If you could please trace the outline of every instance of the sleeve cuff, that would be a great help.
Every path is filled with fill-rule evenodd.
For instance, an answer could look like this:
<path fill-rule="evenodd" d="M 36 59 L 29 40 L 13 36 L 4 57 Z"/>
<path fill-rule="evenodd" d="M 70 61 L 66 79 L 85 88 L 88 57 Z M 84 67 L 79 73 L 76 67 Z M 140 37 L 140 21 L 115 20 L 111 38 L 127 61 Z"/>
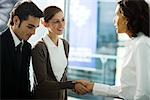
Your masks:
<path fill-rule="evenodd" d="M 95 95 L 109 96 L 112 97 L 119 97 L 120 86 L 115 86 L 105 85 L 107 84 L 94 83 L 93 92 L 91 92 Z"/>
<path fill-rule="evenodd" d="M 71 81 L 67 81 L 65 82 L 59 82 L 60 88 L 63 89 L 74 89 L 75 85 L 76 84 Z"/>
<path fill-rule="evenodd" d="M 107 93 L 109 88 L 109 86 L 104 84 L 96 83 L 94 83 L 93 89 L 92 93 L 95 95 L 99 95 L 108 96 L 109 93 Z"/>

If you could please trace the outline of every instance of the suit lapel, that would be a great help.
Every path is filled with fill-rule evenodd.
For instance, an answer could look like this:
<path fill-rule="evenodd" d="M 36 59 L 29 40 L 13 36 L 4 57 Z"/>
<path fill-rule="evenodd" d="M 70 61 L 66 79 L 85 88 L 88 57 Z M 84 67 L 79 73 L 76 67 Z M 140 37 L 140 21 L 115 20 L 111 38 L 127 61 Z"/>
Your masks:
<path fill-rule="evenodd" d="M 9 29 L 7 29 L 5 33 L 6 35 L 6 45 L 8 52 L 9 57 L 7 57 L 11 60 L 8 60 L 14 62 L 15 60 L 15 46 L 14 41 Z"/>
<path fill-rule="evenodd" d="M 19 77 L 18 74 L 19 70 L 17 66 L 18 61 L 17 63 L 16 58 L 15 44 L 13 38 L 9 29 L 7 29 L 5 33 L 6 37 L 6 47 L 8 51 L 8 57 L 7 55 L 8 59 L 7 57 L 8 61 L 10 61 L 12 65 L 12 69 L 15 75 L 16 72 L 17 77 Z"/>

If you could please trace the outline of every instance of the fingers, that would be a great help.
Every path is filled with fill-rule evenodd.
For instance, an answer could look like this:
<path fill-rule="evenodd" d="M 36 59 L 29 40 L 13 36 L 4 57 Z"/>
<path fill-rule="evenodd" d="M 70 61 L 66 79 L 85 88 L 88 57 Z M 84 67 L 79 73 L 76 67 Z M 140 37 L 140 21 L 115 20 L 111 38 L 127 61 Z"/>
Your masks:
<path fill-rule="evenodd" d="M 75 85 L 75 92 L 78 94 L 82 95 L 87 93 L 92 92 L 93 88 L 93 86 L 94 84 L 87 80 L 77 80 L 73 82 L 77 83 Z"/>
<path fill-rule="evenodd" d="M 78 83 L 75 84 L 75 92 L 80 95 L 82 95 L 89 92 L 89 90 L 82 84 L 78 82 Z"/>
<path fill-rule="evenodd" d="M 85 86 L 89 84 L 91 82 L 87 80 L 75 80 L 75 83 L 80 83 Z"/>
<path fill-rule="evenodd" d="M 86 85 L 86 87 L 89 91 L 90 92 L 94 91 L 93 90 L 94 83 L 90 83 Z"/>
<path fill-rule="evenodd" d="M 75 80 L 75 82 L 80 82 L 78 83 L 87 84 L 91 82 L 87 80 Z"/>

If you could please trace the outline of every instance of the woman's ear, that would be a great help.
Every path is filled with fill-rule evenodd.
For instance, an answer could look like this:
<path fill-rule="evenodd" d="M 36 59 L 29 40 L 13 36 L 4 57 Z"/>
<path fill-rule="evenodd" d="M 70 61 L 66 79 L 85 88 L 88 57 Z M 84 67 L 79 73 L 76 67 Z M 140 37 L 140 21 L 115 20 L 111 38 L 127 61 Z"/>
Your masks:
<path fill-rule="evenodd" d="M 41 20 L 41 23 L 46 27 L 47 27 L 47 23 L 43 20 Z"/>
<path fill-rule="evenodd" d="M 125 25 L 127 25 L 128 21 L 126 17 L 124 17 L 124 21 Z"/>

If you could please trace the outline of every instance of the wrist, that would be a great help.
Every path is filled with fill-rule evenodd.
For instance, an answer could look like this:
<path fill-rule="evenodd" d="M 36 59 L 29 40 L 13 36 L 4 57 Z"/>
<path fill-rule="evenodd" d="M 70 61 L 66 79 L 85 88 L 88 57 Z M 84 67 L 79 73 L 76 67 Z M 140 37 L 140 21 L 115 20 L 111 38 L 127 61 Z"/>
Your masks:
<path fill-rule="evenodd" d="M 93 91 L 94 83 L 90 83 L 89 86 L 90 92 L 92 92 Z"/>

